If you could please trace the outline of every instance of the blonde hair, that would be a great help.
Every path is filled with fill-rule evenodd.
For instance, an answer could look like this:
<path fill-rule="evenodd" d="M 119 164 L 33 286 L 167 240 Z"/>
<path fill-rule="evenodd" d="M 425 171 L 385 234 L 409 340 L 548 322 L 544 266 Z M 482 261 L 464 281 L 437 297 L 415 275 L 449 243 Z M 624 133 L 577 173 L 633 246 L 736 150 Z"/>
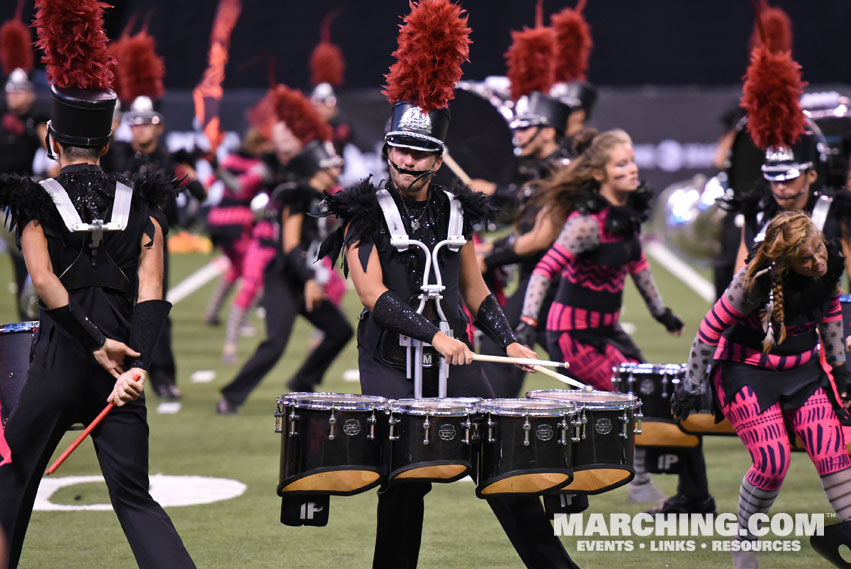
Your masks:
<path fill-rule="evenodd" d="M 814 224 L 808 215 L 800 211 L 781 211 L 770 221 L 765 231 L 765 238 L 753 256 L 745 272 L 744 283 L 746 294 L 750 295 L 757 278 L 767 272 L 770 279 L 770 314 L 765 315 L 766 324 L 770 329 L 771 321 L 778 322 L 780 329 L 780 333 L 775 344 L 772 333 L 767 334 L 763 344 L 763 352 L 767 353 L 775 346 L 783 342 L 786 337 L 783 278 L 789 271 L 794 260 L 798 259 L 802 252 L 802 246 L 815 236 L 824 240 L 822 233 Z"/>
<path fill-rule="evenodd" d="M 585 131 L 579 135 L 578 150 L 582 150 L 580 155 L 569 163 L 565 168 L 558 170 L 538 184 L 539 189 L 534 200 L 535 204 L 549 209 L 554 218 L 564 220 L 574 208 L 575 199 L 581 194 L 587 191 L 599 191 L 601 183 L 594 178 L 595 172 L 603 172 L 615 148 L 620 145 L 633 145 L 630 137 L 623 129 L 614 129 L 598 134 L 594 131 Z M 589 142 L 582 141 L 583 134 L 587 137 L 593 135 Z"/>

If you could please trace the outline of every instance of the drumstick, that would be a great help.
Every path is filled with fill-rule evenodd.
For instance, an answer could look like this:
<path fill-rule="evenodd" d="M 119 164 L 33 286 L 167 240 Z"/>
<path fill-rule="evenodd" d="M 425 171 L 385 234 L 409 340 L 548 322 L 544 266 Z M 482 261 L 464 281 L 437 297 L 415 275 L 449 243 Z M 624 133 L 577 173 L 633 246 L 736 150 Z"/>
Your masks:
<path fill-rule="evenodd" d="M 536 365 L 532 367 L 535 371 L 554 378 L 562 382 L 582 390 L 585 391 L 593 391 L 593 388 L 565 375 L 561 374 L 539 365 Z"/>
<path fill-rule="evenodd" d="M 473 361 L 479 361 L 495 363 L 513 364 L 535 366 L 542 366 L 566 369 L 569 367 L 569 363 L 535 359 L 531 358 L 520 358 L 473 353 Z"/>
<path fill-rule="evenodd" d="M 469 185 L 473 181 L 470 177 L 456 161 L 450 156 L 448 149 L 444 148 L 443 160 L 449 168 L 465 185 Z"/>
<path fill-rule="evenodd" d="M 57 459 L 54 463 L 50 465 L 44 474 L 49 475 L 56 471 L 58 468 L 82 442 L 100 423 L 115 406 L 115 402 L 110 402 L 98 415 L 80 434 L 72 443 Z M 136 374 L 133 381 L 138 381 L 141 377 Z"/>

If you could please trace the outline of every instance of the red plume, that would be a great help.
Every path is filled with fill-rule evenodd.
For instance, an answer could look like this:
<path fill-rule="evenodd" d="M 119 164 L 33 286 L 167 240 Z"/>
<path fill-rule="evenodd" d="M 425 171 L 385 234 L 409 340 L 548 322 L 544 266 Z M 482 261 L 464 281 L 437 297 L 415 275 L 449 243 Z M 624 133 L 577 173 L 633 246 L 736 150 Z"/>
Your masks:
<path fill-rule="evenodd" d="M 588 67 L 588 61 L 593 44 L 590 31 L 590 27 L 582 15 L 585 0 L 581 0 L 575 9 L 566 8 L 550 17 L 556 40 L 555 80 L 564 81 L 585 80 Z"/>
<path fill-rule="evenodd" d="M 548 92 L 555 79 L 554 60 L 556 52 L 555 37 L 552 29 L 542 27 L 511 32 L 512 44 L 505 55 L 507 62 L 507 76 L 511 84 L 511 96 L 515 100 L 534 91 Z"/>
<path fill-rule="evenodd" d="M 471 29 L 467 25 L 467 16 L 464 10 L 446 0 L 422 0 L 411 3 L 411 10 L 400 27 L 397 50 L 392 53 L 397 60 L 390 68 L 390 72 L 385 76 L 386 84 L 382 92 L 390 102 L 409 101 L 426 113 L 446 107 L 454 95 L 454 86 L 462 77 L 461 64 L 469 59 L 469 36 Z"/>
<path fill-rule="evenodd" d="M 119 99 L 127 101 L 121 90 L 122 84 L 120 73 L 120 68 L 123 57 L 123 52 L 130 34 L 130 29 L 135 25 L 136 19 L 135 13 L 129 19 L 124 29 L 119 37 L 110 41 L 108 45 L 108 50 L 113 59 L 110 69 L 112 70 L 114 78 L 113 83 L 113 87 Z"/>
<path fill-rule="evenodd" d="M 759 16 L 765 37 L 764 43 L 761 37 L 759 25 L 755 25 L 750 41 L 751 50 L 765 43 L 771 52 L 784 51 L 791 51 L 793 37 L 790 18 L 782 9 L 775 7 L 769 7 L 764 1 Z"/>
<path fill-rule="evenodd" d="M 299 91 L 289 88 L 284 85 L 278 85 L 266 96 L 271 98 L 271 102 L 278 120 L 285 122 L 287 126 L 304 145 L 316 139 L 327 141 L 331 140 L 333 132 L 329 124 L 321 118 L 316 109 L 304 95 Z"/>
<path fill-rule="evenodd" d="M 103 11 L 108 5 L 97 0 L 36 0 L 35 5 L 37 10 L 34 24 L 37 29 L 38 40 L 37 45 L 44 52 L 43 61 L 47 68 L 48 76 L 57 87 L 73 87 L 96 90 L 110 88 L 113 81 L 113 74 L 110 67 L 114 62 L 107 49 L 108 40 L 103 28 Z"/>
<path fill-rule="evenodd" d="M 336 87 L 343 85 L 343 75 L 345 67 L 345 62 L 341 50 L 331 42 L 330 26 L 334 19 L 340 12 L 340 10 L 332 10 L 323 18 L 320 28 L 320 43 L 315 47 L 310 60 L 312 74 L 311 81 L 313 86 L 326 82 Z"/>
<path fill-rule="evenodd" d="M 4 23 L 0 29 L 0 62 L 4 75 L 9 75 L 16 67 L 28 72 L 33 68 L 34 58 L 32 48 L 32 39 L 30 31 L 21 19 L 22 0 L 19 0 L 17 10 L 14 18 Z"/>
<path fill-rule="evenodd" d="M 273 102 L 272 93 L 273 89 L 271 89 L 265 96 L 246 112 L 246 118 L 250 125 L 259 131 L 263 137 L 268 140 L 272 140 L 272 128 L 277 119 Z"/>
<path fill-rule="evenodd" d="M 789 52 L 772 52 L 764 45 L 754 50 L 751 57 L 751 63 L 745 76 L 741 105 L 747 112 L 749 118 L 747 127 L 755 144 L 762 149 L 778 145 L 789 145 L 797 141 L 805 127 L 805 118 L 799 101 L 806 83 L 802 81 L 800 65 L 792 59 Z"/>
<path fill-rule="evenodd" d="M 125 38 L 123 45 L 119 47 L 119 54 L 118 67 L 120 71 L 118 85 L 122 98 L 129 102 L 142 95 L 147 96 L 154 100 L 160 98 L 164 92 L 163 78 L 165 74 L 165 68 L 162 58 L 156 55 L 154 38 L 144 29 L 134 35 Z"/>

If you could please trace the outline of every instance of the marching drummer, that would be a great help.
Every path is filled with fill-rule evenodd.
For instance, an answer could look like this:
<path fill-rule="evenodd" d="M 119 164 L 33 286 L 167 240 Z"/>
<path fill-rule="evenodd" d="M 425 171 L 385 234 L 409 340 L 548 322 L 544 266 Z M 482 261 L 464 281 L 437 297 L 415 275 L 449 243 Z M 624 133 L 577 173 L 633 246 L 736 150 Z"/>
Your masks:
<path fill-rule="evenodd" d="M 377 189 L 369 179 L 349 191 L 326 197 L 330 211 L 342 219 L 345 227 L 330 237 L 323 248 L 335 257 L 345 245 L 345 263 L 364 306 L 358 329 L 359 364 L 362 392 L 394 398 L 412 397 L 416 387 L 405 376 L 419 374 L 423 395 L 438 395 L 438 384 L 448 370 L 448 395 L 491 397 L 493 393 L 479 365 L 473 364 L 462 300 L 476 318 L 476 324 L 514 357 L 534 357 L 534 352 L 516 342 L 503 313 L 481 278 L 470 237 L 472 220 L 485 212 L 485 197 L 454 187 L 451 194 L 431 181 L 440 166 L 450 117 L 447 107 L 467 53 L 469 29 L 461 9 L 444 0 L 416 4 L 400 34 L 400 61 L 392 66 L 385 91 L 393 106 L 384 148 L 391 179 Z M 421 539 L 424 495 L 430 491 L 430 483 L 392 484 L 379 493 L 377 534 L 373 568 L 416 567 Z M 526 566 L 538 568 L 575 567 L 553 531 L 538 498 L 531 497 L 488 498 L 488 502 Z M 430 61 L 452 60 L 452 69 L 419 69 L 415 76 L 427 79 L 428 85 L 418 83 L 410 71 L 418 58 Z M 423 20 L 450 32 L 444 45 L 424 41 L 428 30 L 417 27 Z"/>

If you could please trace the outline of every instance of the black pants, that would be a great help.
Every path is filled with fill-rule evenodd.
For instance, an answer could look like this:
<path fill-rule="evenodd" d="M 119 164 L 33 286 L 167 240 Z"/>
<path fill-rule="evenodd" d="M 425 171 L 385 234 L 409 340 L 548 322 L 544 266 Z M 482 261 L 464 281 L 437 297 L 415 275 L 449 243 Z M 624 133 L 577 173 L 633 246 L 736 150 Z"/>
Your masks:
<path fill-rule="evenodd" d="M 176 367 L 172 345 L 172 319 L 168 318 L 162 330 L 154 351 L 149 370 L 149 380 L 157 393 L 161 393 L 165 387 L 176 385 Z M 163 297 L 165 299 L 168 293 L 169 271 L 169 253 L 164 249 Z"/>
<path fill-rule="evenodd" d="M 421 539 L 424 509 L 424 497 L 431 489 L 431 483 L 398 483 L 379 491 L 376 540 L 373 569 L 414 569 L 417 565 Z M 539 498 L 519 495 L 492 496 L 487 501 L 524 564 L 531 569 L 563 569 L 576 567 L 553 531 Z M 391 398 L 413 398 L 413 382 L 404 378 L 404 371 L 386 364 L 362 348 L 359 341 L 359 368 L 363 393 Z M 465 366 L 450 366 L 447 396 L 473 396 L 486 398 L 493 397 L 493 392 L 480 366 L 475 363 Z M 423 395 L 427 397 L 437 395 L 437 368 L 424 370 Z"/>
<path fill-rule="evenodd" d="M 288 278 L 279 271 L 269 270 L 266 274 L 263 299 L 266 315 L 267 336 L 237 375 L 221 392 L 230 403 L 240 406 L 266 375 L 276 364 L 285 350 L 297 315 L 301 315 L 325 334 L 323 340 L 311 353 L 292 378 L 291 383 L 308 386 L 318 385 L 328 368 L 353 335 L 353 330 L 346 317 L 332 302 L 324 301 L 308 312 L 304 301 L 303 284 Z"/>
<path fill-rule="evenodd" d="M 702 443 L 702 436 L 700 436 L 701 442 L 694 448 L 679 449 L 682 462 L 682 469 L 679 475 L 677 493 L 691 500 L 696 501 L 704 500 L 709 496 L 708 481 L 706 471 L 706 467 Z"/>
<path fill-rule="evenodd" d="M 40 480 L 51 456 L 69 426 L 75 422 L 89 423 L 103 408 L 115 380 L 101 369 L 90 356 L 81 355 L 82 348 L 61 337 L 59 329 L 41 330 L 58 343 L 48 362 L 33 361 L 17 407 L 7 423 L 5 433 L 12 452 L 12 463 L 0 467 L 0 523 L 7 536 L 10 550 L 9 569 L 17 567 Z M 148 431 L 145 402 L 143 396 L 134 402 L 113 409 L 91 435 L 113 507 L 140 569 L 191 568 L 195 566 L 168 516 L 149 494 L 148 461 Z"/>

